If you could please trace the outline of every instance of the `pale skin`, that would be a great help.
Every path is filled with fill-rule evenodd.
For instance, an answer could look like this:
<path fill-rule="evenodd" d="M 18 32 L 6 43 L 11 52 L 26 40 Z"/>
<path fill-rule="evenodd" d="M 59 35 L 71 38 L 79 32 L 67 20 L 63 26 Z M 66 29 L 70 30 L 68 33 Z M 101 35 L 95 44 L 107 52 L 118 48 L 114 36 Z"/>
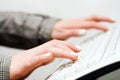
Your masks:
<path fill-rule="evenodd" d="M 65 40 L 70 37 L 77 36 L 83 36 L 78 32 L 82 29 L 92 29 L 90 28 L 98 29 L 103 31 L 107 31 L 108 30 L 107 26 L 105 26 L 98 23 L 101 22 L 108 22 L 112 23 L 115 22 L 115 21 L 108 17 L 104 16 L 93 15 L 86 18 L 82 19 L 76 19 L 62 20 L 55 24 L 52 34 L 52 38 L 56 39 Z"/>
<path fill-rule="evenodd" d="M 77 19 L 65 20 L 61 20 L 57 22 L 56 23 L 53 27 L 53 32 L 52 30 L 51 37 L 54 39 L 50 41 L 34 48 L 27 50 L 24 51 L 19 54 L 12 56 L 12 58 L 10 68 L 10 79 L 13 80 L 20 80 L 25 78 L 30 75 L 30 73 L 34 70 L 39 67 L 47 64 L 51 62 L 56 58 L 65 58 L 73 60 L 71 61 L 76 61 L 77 59 L 77 53 L 75 53 L 80 51 L 80 49 L 76 47 L 72 44 L 65 41 L 61 41 L 61 40 L 65 40 L 69 38 L 69 37 L 78 36 L 83 36 L 78 32 L 82 29 L 89 29 L 93 28 L 98 29 L 103 31 L 107 31 L 109 29 L 105 26 L 98 23 L 101 22 L 108 22 L 112 23 L 115 21 L 111 19 L 111 18 L 103 16 L 94 15 L 83 19 Z"/>

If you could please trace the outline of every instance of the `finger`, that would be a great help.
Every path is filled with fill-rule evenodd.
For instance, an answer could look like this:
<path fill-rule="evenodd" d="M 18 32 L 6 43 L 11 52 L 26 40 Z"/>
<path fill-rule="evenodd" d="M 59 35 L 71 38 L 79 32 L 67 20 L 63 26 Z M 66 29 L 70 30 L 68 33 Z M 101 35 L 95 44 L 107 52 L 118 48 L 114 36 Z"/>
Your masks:
<path fill-rule="evenodd" d="M 54 57 L 48 61 L 44 63 L 42 63 L 42 66 L 46 65 L 54 61 L 55 58 Z"/>
<path fill-rule="evenodd" d="M 84 36 L 87 32 L 87 30 L 85 29 L 81 29 L 77 28 L 79 29 L 71 29 L 67 31 L 66 32 L 66 37 L 77 37 Z"/>
<path fill-rule="evenodd" d="M 108 27 L 105 26 L 93 21 L 87 21 L 89 22 L 85 22 L 85 23 L 81 25 L 80 23 L 78 27 L 85 29 L 89 29 L 93 28 L 104 31 L 108 31 Z"/>
<path fill-rule="evenodd" d="M 93 23 L 88 23 L 90 24 L 88 28 L 94 28 L 100 30 L 105 31 L 105 32 L 109 30 L 108 27 L 107 27 L 96 22 L 91 22 Z"/>
<path fill-rule="evenodd" d="M 60 44 L 65 44 L 60 47 L 63 49 L 68 49 L 66 50 L 73 52 L 71 51 L 75 52 L 79 52 L 81 49 L 75 46 L 71 43 L 64 41 L 60 41 Z"/>
<path fill-rule="evenodd" d="M 75 51 L 64 44 L 63 45 L 63 41 L 61 44 L 55 46 L 60 48 L 62 48 L 60 49 L 66 50 L 70 52 Z"/>
<path fill-rule="evenodd" d="M 77 29 L 75 30 L 80 29 L 89 29 L 93 28 L 104 31 L 108 31 L 108 28 L 105 26 L 100 24 L 100 23 L 93 21 L 88 21 L 84 22 L 80 23 L 82 24 L 78 23 L 77 22 L 76 26 L 74 26 L 74 30 Z M 75 34 L 78 34 L 78 31 L 74 32 L 76 31 L 69 32 L 67 31 L 71 36 L 73 33 L 74 37 L 75 35 L 78 36 Z"/>
<path fill-rule="evenodd" d="M 46 54 L 42 54 L 35 57 L 34 62 L 34 63 L 36 66 L 37 67 L 41 66 L 41 65 L 50 61 L 53 60 L 53 56 L 52 53 L 44 53 Z"/>
<path fill-rule="evenodd" d="M 105 22 L 111 22 L 112 23 L 116 21 L 111 18 L 104 16 L 92 15 L 94 16 L 91 16 L 85 19 L 86 20 L 93 21 L 102 22 L 100 21 Z"/>
<path fill-rule="evenodd" d="M 51 49 L 51 54 L 52 52 L 54 57 L 63 58 L 72 59 L 70 60 L 76 61 L 77 59 L 77 55 L 78 57 L 77 53 L 71 52 L 68 51 L 60 48 L 53 48 L 55 49 Z"/>

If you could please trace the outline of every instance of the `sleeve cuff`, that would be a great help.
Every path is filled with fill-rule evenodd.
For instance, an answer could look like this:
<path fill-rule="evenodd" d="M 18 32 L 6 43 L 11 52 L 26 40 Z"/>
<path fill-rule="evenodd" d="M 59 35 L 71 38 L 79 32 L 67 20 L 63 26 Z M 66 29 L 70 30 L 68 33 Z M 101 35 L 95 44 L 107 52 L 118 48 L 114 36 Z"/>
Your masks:
<path fill-rule="evenodd" d="M 4 56 L 0 55 L 0 80 L 10 80 L 9 68 L 10 66 L 11 61 L 11 57 L 9 56 Z"/>
<path fill-rule="evenodd" d="M 38 33 L 38 39 L 41 39 L 45 41 L 43 42 L 46 42 L 52 39 L 51 37 L 51 33 L 54 25 L 59 19 L 51 18 L 50 18 L 43 20 L 43 21 L 40 26 L 41 26 L 41 28 Z"/>

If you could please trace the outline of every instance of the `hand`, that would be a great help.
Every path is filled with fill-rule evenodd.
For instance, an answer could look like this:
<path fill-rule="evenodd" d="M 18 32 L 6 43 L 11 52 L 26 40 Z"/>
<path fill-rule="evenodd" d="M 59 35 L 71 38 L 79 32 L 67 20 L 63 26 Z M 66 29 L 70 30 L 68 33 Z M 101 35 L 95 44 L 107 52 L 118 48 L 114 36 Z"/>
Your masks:
<path fill-rule="evenodd" d="M 65 40 L 66 39 L 73 36 L 80 36 L 84 35 L 84 34 L 86 31 L 86 29 L 90 29 L 93 28 L 98 29 L 103 31 L 107 31 L 109 29 L 105 26 L 98 23 L 101 22 L 108 22 L 112 23 L 115 21 L 111 19 L 111 18 L 103 16 L 99 16 L 95 15 L 93 16 L 91 16 L 84 19 L 77 19 L 65 20 L 61 20 L 56 23 L 53 28 L 52 34 L 51 35 L 53 39 Z"/>
<path fill-rule="evenodd" d="M 20 54 L 18 54 L 12 57 L 10 68 L 10 79 L 13 80 L 21 80 L 27 77 L 32 71 L 38 67 L 43 66 L 41 65 L 45 65 L 51 62 L 56 58 L 66 58 L 70 59 L 74 61 L 77 60 L 77 54 L 73 52 L 78 52 L 81 50 L 79 49 L 73 45 L 64 41 L 55 40 L 51 40 L 53 41 L 50 41 L 40 46 L 24 51 Z"/>

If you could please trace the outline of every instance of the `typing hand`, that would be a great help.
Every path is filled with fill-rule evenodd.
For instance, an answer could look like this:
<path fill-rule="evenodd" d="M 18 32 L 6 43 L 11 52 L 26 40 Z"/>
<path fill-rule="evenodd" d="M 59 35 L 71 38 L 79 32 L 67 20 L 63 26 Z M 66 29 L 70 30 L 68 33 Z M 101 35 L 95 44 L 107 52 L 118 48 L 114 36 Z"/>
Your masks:
<path fill-rule="evenodd" d="M 53 39 L 56 39 L 65 40 L 70 37 L 77 36 L 83 36 L 86 32 L 87 29 L 89 29 L 93 28 L 98 29 L 103 31 L 107 31 L 108 30 L 107 26 L 102 25 L 98 22 L 108 22 L 112 23 L 115 22 L 115 21 L 108 17 L 102 16 L 95 15 L 82 19 L 75 19 L 65 20 L 61 20 L 56 23 L 53 28 L 52 34 L 51 35 Z"/>
<path fill-rule="evenodd" d="M 74 52 L 78 52 L 81 50 L 79 49 L 73 45 L 64 41 L 55 40 L 51 40 L 53 41 L 50 41 L 40 46 L 24 51 L 20 54 L 18 54 L 12 57 L 10 68 L 10 79 L 13 80 L 22 80 L 27 77 L 30 73 L 38 67 L 43 66 L 41 65 L 45 65 L 51 62 L 56 58 L 66 58 L 70 59 L 74 61 L 77 60 L 77 54 Z"/>

